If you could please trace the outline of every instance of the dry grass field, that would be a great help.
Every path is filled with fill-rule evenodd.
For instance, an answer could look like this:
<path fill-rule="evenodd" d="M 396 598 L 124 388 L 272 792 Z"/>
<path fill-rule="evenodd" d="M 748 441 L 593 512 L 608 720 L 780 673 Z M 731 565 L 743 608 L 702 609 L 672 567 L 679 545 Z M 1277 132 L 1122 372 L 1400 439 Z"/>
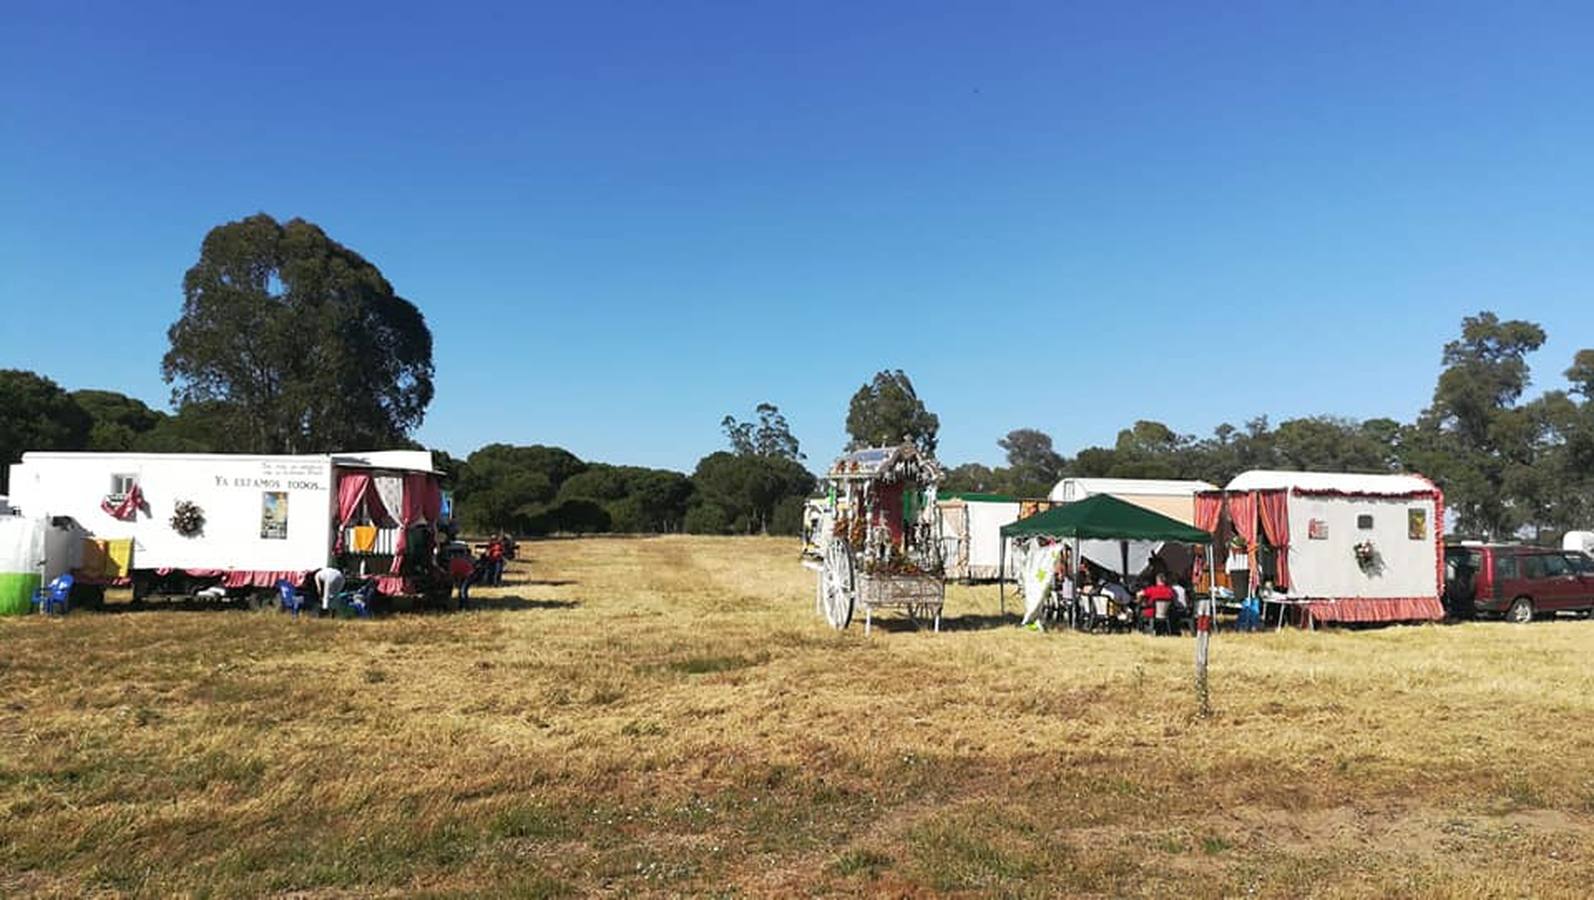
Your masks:
<path fill-rule="evenodd" d="M 813 613 L 813 582 L 789 540 L 661 538 L 530 542 L 497 595 L 474 612 L 337 622 L 240 611 L 134 611 L 0 622 L 0 895 L 296 896 L 798 895 L 1579 896 L 1594 884 L 1594 621 L 1218 636 L 1213 649 L 1214 716 L 1194 718 L 1190 639 L 1040 634 L 995 625 L 995 589 L 952 588 L 942 635 L 900 627 L 832 633 Z"/>

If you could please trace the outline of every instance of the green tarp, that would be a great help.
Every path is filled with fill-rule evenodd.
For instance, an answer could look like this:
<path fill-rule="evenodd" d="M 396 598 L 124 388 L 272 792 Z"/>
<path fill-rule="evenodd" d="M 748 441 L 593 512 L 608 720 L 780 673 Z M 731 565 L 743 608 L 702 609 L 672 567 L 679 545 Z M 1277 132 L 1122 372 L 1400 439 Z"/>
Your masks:
<path fill-rule="evenodd" d="M 0 616 L 22 615 L 29 612 L 33 594 L 40 586 L 41 579 L 38 574 L 26 573 L 0 573 Z"/>
<path fill-rule="evenodd" d="M 1209 533 L 1153 511 L 1123 501 L 1109 495 L 1103 494 L 1053 508 L 1001 527 L 1003 538 L 1030 535 L 1087 539 L 1165 541 L 1183 543 L 1206 544 L 1213 540 Z"/>
<path fill-rule="evenodd" d="M 44 521 L 14 516 L 0 516 L 0 616 L 25 614 L 29 611 L 32 593 L 41 583 L 40 573 L 44 560 L 44 543 L 45 525 Z"/>

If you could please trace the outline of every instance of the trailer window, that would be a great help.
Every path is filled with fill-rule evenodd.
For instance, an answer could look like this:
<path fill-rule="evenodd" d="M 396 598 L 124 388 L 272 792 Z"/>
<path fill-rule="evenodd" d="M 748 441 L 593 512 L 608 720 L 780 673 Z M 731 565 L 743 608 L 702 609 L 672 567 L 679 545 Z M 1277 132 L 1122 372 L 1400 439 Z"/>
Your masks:
<path fill-rule="evenodd" d="M 132 474 L 112 474 L 110 481 L 109 498 L 114 502 L 118 502 L 124 499 L 131 489 L 136 480 L 136 476 Z"/>
<path fill-rule="evenodd" d="M 1357 528 L 1360 530 L 1372 530 L 1374 526 L 1374 520 L 1372 514 L 1360 514 L 1357 518 Z"/>
<path fill-rule="evenodd" d="M 1408 508 L 1408 539 L 1413 540 L 1427 540 L 1427 510 L 1423 508 Z"/>

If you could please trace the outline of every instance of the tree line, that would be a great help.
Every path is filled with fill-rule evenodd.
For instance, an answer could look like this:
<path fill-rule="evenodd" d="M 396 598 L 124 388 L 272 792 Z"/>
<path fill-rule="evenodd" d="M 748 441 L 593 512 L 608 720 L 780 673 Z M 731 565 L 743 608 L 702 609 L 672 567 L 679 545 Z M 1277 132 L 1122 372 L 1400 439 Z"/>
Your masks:
<path fill-rule="evenodd" d="M 0 369 L 0 493 L 6 489 L 7 465 L 28 450 L 307 453 L 382 447 L 420 448 L 411 438 L 432 399 L 432 337 L 418 306 L 398 295 L 374 265 L 301 218 L 281 223 L 263 213 L 211 229 L 183 280 L 183 302 L 160 367 L 172 389 L 170 414 L 111 390 L 66 391 L 42 374 Z M 1570 387 L 1523 400 L 1532 381 L 1526 357 L 1546 341 L 1541 325 L 1484 312 L 1463 319 L 1459 337 L 1442 347 L 1442 368 L 1429 405 L 1412 423 L 1383 418 L 1360 421 L 1329 415 L 1220 424 L 1206 437 L 1182 434 L 1160 422 L 1141 420 L 1120 431 L 1112 445 L 1088 447 L 1066 457 L 1043 430 L 1020 427 L 997 440 L 1008 464 L 952 466 L 942 490 L 1045 496 L 1061 477 L 1198 478 L 1221 485 L 1236 473 L 1253 468 L 1369 472 L 1407 470 L 1425 473 L 1441 486 L 1464 534 L 1499 538 L 1594 526 L 1594 349 L 1579 350 L 1564 373 Z M 729 415 L 720 422 L 727 446 L 701 458 L 691 473 L 583 461 L 562 447 L 489 444 L 460 459 L 434 453 L 453 485 L 464 525 L 477 531 L 566 532 L 796 533 L 817 481 L 778 407 L 765 402 L 745 422 Z M 845 421 L 849 449 L 911 441 L 933 455 L 941 425 L 901 369 L 878 372 L 851 397 Z"/>
<path fill-rule="evenodd" d="M 1112 446 L 1087 447 L 1069 458 L 1055 450 L 1051 436 L 1033 428 L 1011 431 L 997 443 L 1006 452 L 1007 466 L 960 465 L 952 469 L 942 490 L 1006 493 L 1042 497 L 1064 476 L 1201 479 L 1220 485 L 1246 469 L 1369 472 L 1415 471 L 1430 477 L 1443 489 L 1461 535 L 1469 537 L 1547 539 L 1564 530 L 1594 527 L 1594 349 L 1579 350 L 1563 373 L 1570 386 L 1523 400 L 1532 381 L 1526 356 L 1542 346 L 1547 336 L 1541 325 L 1484 312 L 1463 319 L 1459 337 L 1443 346 L 1441 370 L 1429 405 L 1410 423 L 1381 417 L 1362 421 L 1328 415 L 1290 419 L 1274 425 L 1264 415 L 1239 425 L 1221 424 L 1206 438 L 1177 432 L 1161 422 L 1142 420 L 1119 432 Z"/>

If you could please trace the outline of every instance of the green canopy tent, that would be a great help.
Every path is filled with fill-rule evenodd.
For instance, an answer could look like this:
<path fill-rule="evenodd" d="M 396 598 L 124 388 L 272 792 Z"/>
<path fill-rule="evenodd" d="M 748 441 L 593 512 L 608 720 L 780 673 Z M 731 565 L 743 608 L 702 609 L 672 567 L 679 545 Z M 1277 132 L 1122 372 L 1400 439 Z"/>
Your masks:
<path fill-rule="evenodd" d="M 1129 503 L 1107 494 L 1099 494 L 1080 501 L 1055 507 L 1001 527 L 1003 566 L 1008 539 L 1033 536 L 1073 539 L 1072 559 L 1079 560 L 1079 540 L 1118 540 L 1123 554 L 1123 575 L 1128 576 L 1128 542 L 1133 541 L 1152 541 L 1207 545 L 1209 549 L 1213 539 L 1210 533 L 1154 511 Z M 1002 609 L 1005 615 L 1005 580 L 1000 588 Z"/>

